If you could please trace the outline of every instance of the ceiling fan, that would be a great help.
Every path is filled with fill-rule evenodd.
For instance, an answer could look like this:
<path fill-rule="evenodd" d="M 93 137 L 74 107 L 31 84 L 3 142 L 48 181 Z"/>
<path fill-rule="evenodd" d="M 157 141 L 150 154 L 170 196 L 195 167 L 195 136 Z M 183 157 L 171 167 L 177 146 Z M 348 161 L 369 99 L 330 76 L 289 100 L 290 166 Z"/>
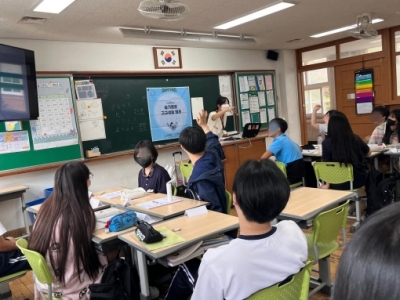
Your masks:
<path fill-rule="evenodd" d="M 372 23 L 372 21 L 371 14 L 365 13 L 356 17 L 357 22 L 356 24 L 356 28 L 349 30 L 348 33 L 351 36 L 358 39 L 373 39 L 377 37 L 378 33 L 377 31 L 369 27 Z"/>
<path fill-rule="evenodd" d="M 188 14 L 190 10 L 188 5 L 183 3 L 176 0 L 143 0 L 140 4 L 138 9 L 141 14 L 146 17 L 156 19 L 169 21 L 173 21 L 182 19 Z"/>

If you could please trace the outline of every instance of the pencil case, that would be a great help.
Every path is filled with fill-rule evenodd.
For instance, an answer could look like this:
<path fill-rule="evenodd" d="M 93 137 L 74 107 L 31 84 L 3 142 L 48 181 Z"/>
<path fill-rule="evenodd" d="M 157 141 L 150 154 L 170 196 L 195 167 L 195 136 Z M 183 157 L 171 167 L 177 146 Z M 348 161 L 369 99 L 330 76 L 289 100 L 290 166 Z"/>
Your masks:
<path fill-rule="evenodd" d="M 113 217 L 107 222 L 105 227 L 111 232 L 117 232 L 129 228 L 133 226 L 137 223 L 139 222 L 139 220 L 135 212 L 133 211 L 129 211 L 116 215 Z"/>

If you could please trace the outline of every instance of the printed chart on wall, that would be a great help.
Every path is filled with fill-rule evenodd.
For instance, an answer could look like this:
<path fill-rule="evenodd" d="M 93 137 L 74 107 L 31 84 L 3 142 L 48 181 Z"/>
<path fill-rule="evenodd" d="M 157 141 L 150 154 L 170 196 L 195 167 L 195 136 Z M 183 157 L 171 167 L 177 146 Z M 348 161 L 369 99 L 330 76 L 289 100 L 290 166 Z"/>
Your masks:
<path fill-rule="evenodd" d="M 160 141 L 164 140 L 177 139 L 184 128 L 192 125 L 191 112 L 191 103 L 189 87 L 173 87 L 169 88 L 147 88 L 147 100 L 148 104 L 152 139 L 154 141 Z"/>
<path fill-rule="evenodd" d="M 39 119 L 34 121 L 30 121 L 31 130 L 34 150 L 40 150 L 78 144 L 78 136 L 74 113 L 73 103 L 70 80 L 69 78 L 37 78 L 39 109 Z"/>
<path fill-rule="evenodd" d="M 373 78 L 373 69 L 366 69 L 360 70 L 355 72 L 355 86 L 356 96 L 355 100 L 356 104 L 356 114 L 369 114 L 372 112 L 374 104 Z"/>
<path fill-rule="evenodd" d="M 256 73 L 252 74 L 236 73 L 238 102 L 239 112 L 239 117 L 241 121 L 241 126 L 243 127 L 248 123 L 262 123 L 262 128 L 267 128 L 269 121 L 276 117 L 276 107 L 274 81 L 274 72 L 266 72 L 264 73 Z"/>

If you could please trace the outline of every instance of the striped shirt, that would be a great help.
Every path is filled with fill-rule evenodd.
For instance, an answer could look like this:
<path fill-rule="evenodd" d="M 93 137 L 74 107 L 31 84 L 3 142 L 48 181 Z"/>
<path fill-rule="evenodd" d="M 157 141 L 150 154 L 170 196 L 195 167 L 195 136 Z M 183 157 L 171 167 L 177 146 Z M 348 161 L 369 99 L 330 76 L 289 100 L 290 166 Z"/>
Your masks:
<path fill-rule="evenodd" d="M 386 128 L 386 122 L 382 124 L 377 126 L 374 130 L 371 136 L 368 144 L 379 144 L 383 143 L 383 139 L 385 134 Z M 399 143 L 397 130 L 395 130 L 391 135 L 390 137 L 389 144 L 395 144 Z"/>

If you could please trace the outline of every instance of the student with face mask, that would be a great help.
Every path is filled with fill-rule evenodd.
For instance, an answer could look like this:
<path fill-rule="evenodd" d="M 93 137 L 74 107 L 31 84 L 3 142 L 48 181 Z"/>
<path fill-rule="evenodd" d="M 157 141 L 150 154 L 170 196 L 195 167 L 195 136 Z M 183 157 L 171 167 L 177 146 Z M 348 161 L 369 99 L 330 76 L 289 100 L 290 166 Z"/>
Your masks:
<path fill-rule="evenodd" d="M 378 138 L 382 136 L 382 140 L 381 143 L 390 144 L 398 144 L 400 140 L 399 130 L 398 128 L 398 124 L 400 121 L 400 109 L 394 109 L 391 113 L 386 122 L 386 124 L 385 131 L 378 134 Z"/>
<path fill-rule="evenodd" d="M 385 135 L 386 127 L 386 122 L 388 118 L 390 113 L 388 109 L 386 107 L 382 106 L 378 106 L 373 109 L 373 110 L 371 114 L 371 119 L 373 123 L 378 124 L 378 126 L 376 127 L 371 135 L 366 137 L 365 140 L 368 144 L 378 144 L 382 143 L 383 137 Z"/>
<path fill-rule="evenodd" d="M 228 98 L 221 96 L 217 98 L 217 106 L 215 110 L 209 114 L 209 116 L 207 124 L 211 131 L 220 138 L 224 135 L 226 134 L 225 128 L 228 115 L 232 115 L 234 111 L 235 107 L 230 107 Z"/>
<path fill-rule="evenodd" d="M 139 171 L 138 178 L 138 187 L 142 188 L 148 192 L 159 193 L 167 194 L 166 187 L 166 183 L 171 180 L 171 179 L 168 173 L 163 167 L 158 165 L 156 162 L 158 155 L 158 153 L 154 145 L 151 141 L 147 140 L 143 140 L 138 143 L 135 148 L 134 153 L 134 160 L 143 168 Z"/>
<path fill-rule="evenodd" d="M 288 127 L 288 125 L 286 121 L 280 118 L 276 118 L 270 121 L 268 131 L 268 136 L 274 138 L 273 142 L 268 149 L 262 156 L 261 159 L 267 159 L 271 157 L 271 156 L 275 156 L 277 161 L 284 163 L 286 167 L 288 181 L 292 184 L 302 181 L 304 173 L 304 163 L 302 154 L 300 146 L 290 139 L 285 133 Z"/>

